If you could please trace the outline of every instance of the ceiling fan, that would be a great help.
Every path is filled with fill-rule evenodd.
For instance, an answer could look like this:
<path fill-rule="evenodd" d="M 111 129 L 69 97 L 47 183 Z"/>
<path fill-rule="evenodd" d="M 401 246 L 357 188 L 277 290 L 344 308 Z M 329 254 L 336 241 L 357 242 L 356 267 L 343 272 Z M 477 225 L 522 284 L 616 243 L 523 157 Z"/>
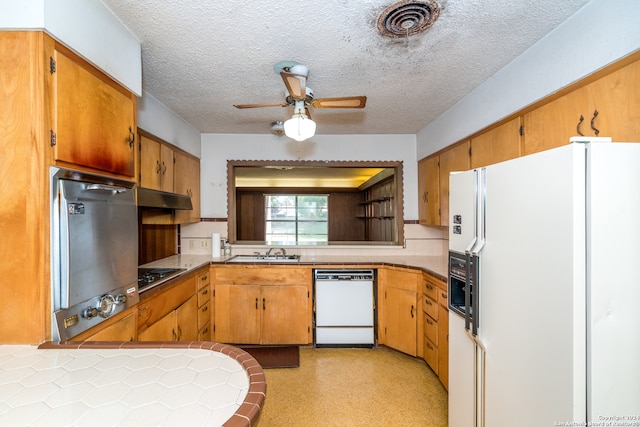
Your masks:
<path fill-rule="evenodd" d="M 279 106 L 280 107 L 295 106 L 292 118 L 286 121 L 284 125 L 286 135 L 298 141 L 302 141 L 314 135 L 316 124 L 311 119 L 308 106 L 316 108 L 364 108 L 366 104 L 366 96 L 359 96 L 315 99 L 313 92 L 306 84 L 309 70 L 305 65 L 292 61 L 283 61 L 274 65 L 274 71 L 281 76 L 288 92 L 285 102 L 275 103 L 245 104 L 234 104 L 236 108 L 242 109 Z"/>

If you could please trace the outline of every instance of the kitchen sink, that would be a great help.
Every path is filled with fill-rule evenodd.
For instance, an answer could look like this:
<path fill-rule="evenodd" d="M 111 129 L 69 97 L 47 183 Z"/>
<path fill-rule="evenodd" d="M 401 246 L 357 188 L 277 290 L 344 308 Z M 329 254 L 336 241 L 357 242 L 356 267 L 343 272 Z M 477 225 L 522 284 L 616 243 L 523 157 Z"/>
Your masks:
<path fill-rule="evenodd" d="M 286 263 L 296 263 L 300 261 L 300 255 L 273 256 L 255 255 L 238 255 L 226 262 L 241 263 L 259 263 L 263 262 Z"/>

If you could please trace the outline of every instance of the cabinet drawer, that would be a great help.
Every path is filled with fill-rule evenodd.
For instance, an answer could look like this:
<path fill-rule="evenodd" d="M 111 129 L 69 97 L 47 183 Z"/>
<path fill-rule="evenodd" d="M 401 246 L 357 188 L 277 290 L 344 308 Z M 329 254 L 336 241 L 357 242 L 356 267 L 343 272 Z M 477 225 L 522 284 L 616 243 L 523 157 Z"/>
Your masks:
<path fill-rule="evenodd" d="M 448 292 L 444 290 L 440 289 L 438 291 L 438 303 L 445 308 L 448 309 Z"/>
<path fill-rule="evenodd" d="M 209 270 L 207 270 L 207 271 L 197 275 L 196 278 L 196 285 L 198 290 L 202 289 L 206 287 L 210 284 L 210 277 Z"/>
<path fill-rule="evenodd" d="M 210 294 L 211 294 L 209 286 L 206 286 L 198 291 L 197 297 L 198 301 L 197 303 L 199 308 L 200 307 L 204 304 L 210 300 Z"/>
<path fill-rule="evenodd" d="M 424 295 L 429 297 L 430 298 L 437 301 L 439 288 L 433 283 L 427 280 L 423 280 L 423 291 Z"/>
<path fill-rule="evenodd" d="M 428 315 L 424 315 L 424 333 L 427 338 L 437 345 L 438 343 L 438 321 L 435 320 Z"/>
<path fill-rule="evenodd" d="M 210 321 L 210 302 L 207 301 L 204 305 L 198 308 L 198 325 L 199 329 L 201 327 Z"/>
<path fill-rule="evenodd" d="M 208 323 L 200 329 L 198 333 L 198 341 L 211 341 L 211 328 L 210 323 Z"/>
<path fill-rule="evenodd" d="M 424 358 L 427 363 L 436 374 L 438 373 L 438 347 L 425 336 L 424 343 Z"/>
<path fill-rule="evenodd" d="M 438 309 L 437 304 L 435 301 L 428 297 L 423 297 L 423 311 L 437 321 L 438 319 Z"/>

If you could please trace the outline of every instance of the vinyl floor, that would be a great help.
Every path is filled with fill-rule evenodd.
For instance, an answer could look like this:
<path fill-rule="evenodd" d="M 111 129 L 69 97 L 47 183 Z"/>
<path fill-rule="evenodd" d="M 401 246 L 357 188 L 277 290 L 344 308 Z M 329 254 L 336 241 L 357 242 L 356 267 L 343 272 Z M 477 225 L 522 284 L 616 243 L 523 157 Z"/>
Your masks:
<path fill-rule="evenodd" d="M 385 347 L 369 349 L 319 348 L 301 347 L 300 352 L 300 368 L 265 369 L 267 385 L 267 394 L 258 425 L 262 427 L 280 426 L 402 426 L 447 427 L 447 393 L 437 377 L 423 361 Z"/>

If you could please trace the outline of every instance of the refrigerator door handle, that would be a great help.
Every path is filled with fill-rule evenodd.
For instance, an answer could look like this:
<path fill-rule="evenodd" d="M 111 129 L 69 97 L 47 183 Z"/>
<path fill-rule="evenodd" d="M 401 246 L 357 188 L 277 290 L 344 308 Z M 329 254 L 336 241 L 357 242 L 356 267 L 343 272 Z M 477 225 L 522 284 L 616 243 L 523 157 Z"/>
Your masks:
<path fill-rule="evenodd" d="M 471 297 L 470 293 L 471 287 L 471 253 L 467 251 L 465 254 L 465 275 L 464 296 L 464 300 L 465 308 L 464 312 L 465 324 L 465 330 L 470 332 L 471 324 Z"/>
<path fill-rule="evenodd" d="M 480 339 L 474 335 L 470 335 L 475 345 L 475 388 L 474 392 L 475 402 L 475 427 L 484 427 L 486 419 L 485 415 L 486 411 L 486 348 Z"/>

